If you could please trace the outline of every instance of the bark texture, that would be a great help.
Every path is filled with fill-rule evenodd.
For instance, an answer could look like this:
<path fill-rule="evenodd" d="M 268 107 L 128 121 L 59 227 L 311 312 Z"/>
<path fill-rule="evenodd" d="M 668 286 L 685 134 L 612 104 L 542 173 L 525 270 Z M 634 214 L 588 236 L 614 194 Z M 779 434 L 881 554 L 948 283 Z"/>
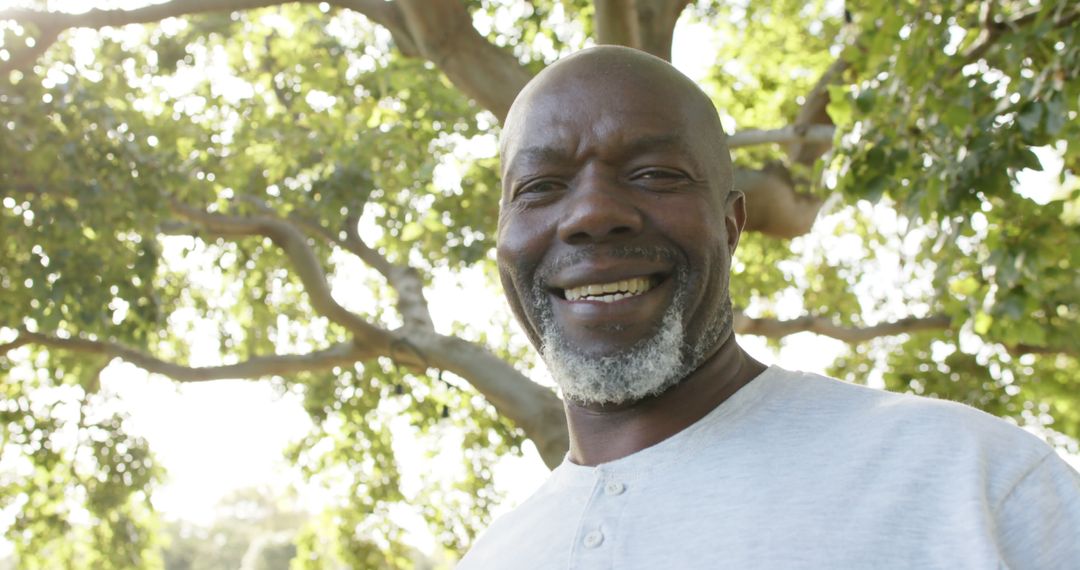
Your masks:
<path fill-rule="evenodd" d="M 690 3 L 686 0 L 596 0 L 594 4 L 595 8 L 595 19 L 596 39 L 599 44 L 623 45 L 641 50 L 666 60 L 670 61 L 674 29 L 676 23 L 684 8 Z"/>

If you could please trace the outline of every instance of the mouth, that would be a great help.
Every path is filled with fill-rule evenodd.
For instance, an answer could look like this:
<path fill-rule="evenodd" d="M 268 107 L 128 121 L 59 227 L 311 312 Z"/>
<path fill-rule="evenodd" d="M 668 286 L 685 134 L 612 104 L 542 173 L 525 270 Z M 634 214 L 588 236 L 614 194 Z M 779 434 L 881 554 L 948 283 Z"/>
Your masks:
<path fill-rule="evenodd" d="M 662 279 L 657 276 L 644 276 L 603 283 L 586 284 L 569 288 L 556 290 L 557 294 L 568 301 L 575 302 L 585 301 L 589 302 L 612 303 L 625 299 L 642 295 L 656 287 Z"/>

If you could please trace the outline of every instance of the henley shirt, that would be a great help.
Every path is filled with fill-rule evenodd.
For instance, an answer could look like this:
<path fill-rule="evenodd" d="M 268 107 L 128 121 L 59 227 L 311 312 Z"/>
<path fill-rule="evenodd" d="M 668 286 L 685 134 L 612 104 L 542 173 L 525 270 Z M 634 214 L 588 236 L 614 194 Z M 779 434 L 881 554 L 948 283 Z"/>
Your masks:
<path fill-rule="evenodd" d="M 651 447 L 593 468 L 564 461 L 530 499 L 492 524 L 460 563 L 460 570 L 593 569 L 915 569 L 1080 569 L 1080 475 L 1038 438 L 1002 420 L 958 403 L 887 392 L 772 366 L 692 426 Z"/>

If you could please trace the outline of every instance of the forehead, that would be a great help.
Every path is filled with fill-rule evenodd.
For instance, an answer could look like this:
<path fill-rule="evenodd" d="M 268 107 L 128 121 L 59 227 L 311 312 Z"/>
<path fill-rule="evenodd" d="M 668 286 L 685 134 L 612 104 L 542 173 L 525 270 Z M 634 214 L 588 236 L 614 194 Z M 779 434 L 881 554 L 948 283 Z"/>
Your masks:
<path fill-rule="evenodd" d="M 515 163 L 525 158 L 538 158 L 537 149 L 547 153 L 574 154 L 591 151 L 678 150 L 693 154 L 707 152 L 712 147 L 708 135 L 712 121 L 700 111 L 702 107 L 675 86 L 651 85 L 625 78 L 593 79 L 577 77 L 540 87 L 516 103 L 503 134 L 502 149 L 504 170 L 509 171 Z"/>

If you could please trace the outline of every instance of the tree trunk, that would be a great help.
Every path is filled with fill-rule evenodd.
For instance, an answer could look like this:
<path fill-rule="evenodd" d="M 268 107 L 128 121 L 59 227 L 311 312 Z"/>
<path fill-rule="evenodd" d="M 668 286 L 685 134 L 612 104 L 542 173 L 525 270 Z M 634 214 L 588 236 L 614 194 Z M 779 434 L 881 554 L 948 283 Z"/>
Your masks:
<path fill-rule="evenodd" d="M 674 28 L 681 13 L 687 4 L 688 0 L 595 0 L 595 17 L 596 39 L 598 43 L 628 46 L 644 51 L 670 62 Z"/>

